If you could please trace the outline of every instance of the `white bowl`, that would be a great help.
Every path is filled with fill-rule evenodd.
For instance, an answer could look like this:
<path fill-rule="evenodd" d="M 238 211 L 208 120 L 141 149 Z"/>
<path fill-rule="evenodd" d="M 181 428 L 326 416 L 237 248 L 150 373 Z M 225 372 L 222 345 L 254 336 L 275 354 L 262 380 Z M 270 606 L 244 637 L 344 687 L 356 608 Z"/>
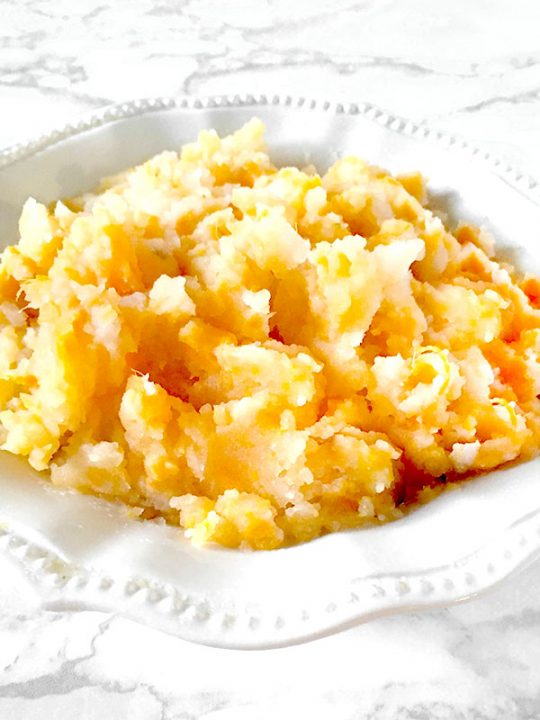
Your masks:
<path fill-rule="evenodd" d="M 237 648 L 278 646 L 317 637 L 383 614 L 456 602 L 491 586 L 540 552 L 540 459 L 492 473 L 462 485 L 391 525 L 329 535 L 298 547 L 256 553 L 192 547 L 175 528 L 127 519 L 123 509 L 96 499 L 52 488 L 18 458 L 2 454 L 0 458 L 0 548 L 21 567 L 21 592 L 36 592 L 44 609 L 100 609 L 117 612 L 198 643 Z M 90 189 L 99 178 L 136 163 L 163 149 L 177 148 L 194 137 L 199 129 L 213 127 L 223 134 L 257 114 L 266 124 L 271 155 L 278 164 L 305 164 L 312 161 L 322 169 L 344 153 L 355 153 L 396 172 L 418 168 L 428 176 L 433 203 L 453 216 L 485 224 L 496 234 L 501 252 L 510 252 L 520 266 L 539 270 L 540 191 L 537 184 L 463 142 L 391 116 L 371 106 L 321 103 L 277 97 L 238 97 L 197 100 L 162 99 L 130 103 L 106 110 L 27 145 L 0 153 L 0 241 L 5 244 L 17 241 L 17 219 L 23 202 L 29 194 L 44 202 Z"/>

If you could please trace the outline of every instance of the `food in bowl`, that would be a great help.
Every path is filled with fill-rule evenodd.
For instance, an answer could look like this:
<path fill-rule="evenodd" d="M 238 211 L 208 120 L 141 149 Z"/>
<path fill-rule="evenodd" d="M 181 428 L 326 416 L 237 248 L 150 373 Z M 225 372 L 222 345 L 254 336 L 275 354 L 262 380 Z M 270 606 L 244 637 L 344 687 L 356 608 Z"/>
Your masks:
<path fill-rule="evenodd" d="M 449 482 L 538 454 L 540 439 L 540 281 L 495 259 L 493 239 L 487 231 L 464 223 L 452 231 L 427 207 L 425 183 L 418 173 L 394 177 L 354 156 L 340 159 L 322 177 L 312 168 L 274 168 L 266 151 L 263 123 L 255 119 L 227 138 L 208 130 L 177 152 L 165 152 L 102 183 L 96 191 L 46 207 L 30 198 L 21 212 L 19 243 L 3 250 L 0 268 L 0 441 L 4 450 L 27 457 L 34 469 L 50 472 L 51 483 L 126 503 L 141 518 L 160 518 L 182 527 L 194 543 L 215 542 L 226 546 L 271 549 L 312 539 L 322 534 L 397 519 L 413 503 L 425 500 Z"/>

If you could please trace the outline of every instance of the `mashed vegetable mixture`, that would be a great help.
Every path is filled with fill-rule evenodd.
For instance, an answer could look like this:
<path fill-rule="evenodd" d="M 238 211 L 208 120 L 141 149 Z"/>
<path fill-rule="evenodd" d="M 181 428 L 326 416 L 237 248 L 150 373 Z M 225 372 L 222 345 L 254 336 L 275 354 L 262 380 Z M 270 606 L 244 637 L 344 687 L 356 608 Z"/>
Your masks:
<path fill-rule="evenodd" d="M 52 483 L 125 502 L 144 518 L 159 516 L 186 529 L 193 541 L 266 549 L 311 539 L 324 533 L 399 518 L 406 504 L 461 476 L 536 454 L 540 445 L 540 282 L 494 259 L 493 240 L 485 231 L 464 224 L 451 233 L 426 207 L 423 180 L 417 173 L 395 178 L 355 157 L 340 159 L 321 178 L 314 169 L 274 168 L 265 149 L 263 123 L 255 119 L 223 140 L 211 130 L 177 152 L 164 152 L 135 168 L 103 182 L 97 191 L 47 208 L 30 198 L 22 209 L 19 243 L 4 250 L 0 267 L 0 442 L 3 449 L 26 457 L 37 470 L 49 469 Z"/>

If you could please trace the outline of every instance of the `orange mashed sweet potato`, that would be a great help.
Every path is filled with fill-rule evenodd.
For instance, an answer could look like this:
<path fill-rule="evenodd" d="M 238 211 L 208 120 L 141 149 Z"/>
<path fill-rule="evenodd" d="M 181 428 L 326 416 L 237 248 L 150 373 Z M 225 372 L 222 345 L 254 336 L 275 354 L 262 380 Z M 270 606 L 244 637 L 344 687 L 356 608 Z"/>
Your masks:
<path fill-rule="evenodd" d="M 538 278 L 518 276 L 512 267 L 495 259 L 493 241 L 487 231 L 464 224 L 452 232 L 427 208 L 424 182 L 419 174 L 396 177 L 353 156 L 339 160 L 321 177 L 312 169 L 274 168 L 266 152 L 263 123 L 255 119 L 223 140 L 212 130 L 179 152 L 165 152 L 101 184 L 97 191 L 47 207 L 29 198 L 21 213 L 19 243 L 3 250 L 0 268 L 0 444 L 4 450 L 27 457 L 34 469 L 50 471 L 51 483 L 126 503 L 144 518 L 159 517 L 180 526 L 195 543 L 211 541 L 227 546 L 269 549 L 308 540 L 328 532 L 396 519 L 424 490 L 537 453 L 540 445 L 540 294 Z"/>

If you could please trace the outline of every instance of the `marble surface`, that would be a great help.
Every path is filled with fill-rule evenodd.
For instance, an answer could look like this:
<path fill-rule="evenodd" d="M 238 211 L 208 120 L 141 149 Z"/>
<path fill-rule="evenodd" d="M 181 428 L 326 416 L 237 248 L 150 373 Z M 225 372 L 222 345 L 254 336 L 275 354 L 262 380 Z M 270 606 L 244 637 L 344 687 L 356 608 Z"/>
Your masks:
<path fill-rule="evenodd" d="M 148 95 L 251 92 L 286 93 L 374 103 L 396 113 L 460 135 L 503 156 L 524 172 L 540 176 L 540 9 L 536 0 L 452 0 L 313 0 L 309 2 L 237 0 L 108 0 L 0 0 L 0 148 L 16 143 L 105 104 Z M 540 717 L 540 561 L 486 595 L 451 608 L 378 620 L 342 634 L 301 646 L 269 651 L 238 652 L 194 646 L 119 618 L 96 613 L 47 614 L 25 606 L 10 591 L 11 566 L 0 567 L 0 719 L 93 718 L 243 720 L 304 717 L 319 720 L 452 720 L 531 719 Z"/>

